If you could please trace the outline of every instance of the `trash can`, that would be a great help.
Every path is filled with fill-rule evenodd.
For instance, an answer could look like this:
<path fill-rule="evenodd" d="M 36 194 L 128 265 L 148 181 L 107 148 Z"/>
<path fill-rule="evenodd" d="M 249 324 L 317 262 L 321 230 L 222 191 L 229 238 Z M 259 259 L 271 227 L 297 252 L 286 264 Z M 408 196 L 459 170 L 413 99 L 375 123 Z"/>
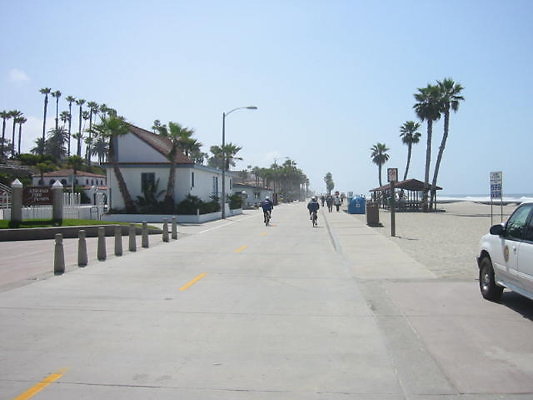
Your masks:
<path fill-rule="evenodd" d="M 379 206 L 377 202 L 368 202 L 367 206 L 366 204 L 367 225 L 372 226 L 381 226 L 380 222 L 379 221 Z"/>
<path fill-rule="evenodd" d="M 348 213 L 353 214 L 365 214 L 365 205 L 366 201 L 365 198 L 361 197 L 357 197 L 352 199 L 349 203 L 348 208 Z"/>

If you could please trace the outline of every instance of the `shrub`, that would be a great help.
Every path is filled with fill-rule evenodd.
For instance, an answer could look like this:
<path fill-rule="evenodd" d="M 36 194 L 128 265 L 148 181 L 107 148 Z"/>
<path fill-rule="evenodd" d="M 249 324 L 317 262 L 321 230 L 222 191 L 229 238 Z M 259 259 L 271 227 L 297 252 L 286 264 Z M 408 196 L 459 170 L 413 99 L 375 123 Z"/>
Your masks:
<path fill-rule="evenodd" d="M 242 200 L 242 195 L 239 193 L 235 193 L 229 197 L 229 205 L 230 209 L 237 209 L 242 208 L 243 198 Z"/>

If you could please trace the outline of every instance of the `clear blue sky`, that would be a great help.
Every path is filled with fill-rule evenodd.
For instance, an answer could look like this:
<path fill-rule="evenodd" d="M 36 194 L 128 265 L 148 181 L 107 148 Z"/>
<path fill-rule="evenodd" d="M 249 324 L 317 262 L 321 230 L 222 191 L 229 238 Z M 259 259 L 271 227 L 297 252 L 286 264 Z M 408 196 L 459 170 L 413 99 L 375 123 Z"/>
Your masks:
<path fill-rule="evenodd" d="M 221 141 L 222 112 L 241 106 L 257 105 L 258 111 L 237 111 L 226 118 L 227 140 L 243 147 L 238 167 L 265 166 L 291 157 L 310 178 L 312 189 L 324 191 L 323 176 L 331 171 L 337 190 L 364 193 L 378 185 L 377 167 L 370 161 L 370 147 L 379 141 L 389 147 L 390 160 L 384 167 L 397 167 L 403 175 L 407 149 L 399 137 L 399 128 L 406 120 L 417 120 L 412 108 L 416 89 L 449 76 L 464 86 L 464 101 L 451 119 L 450 134 L 438 182 L 447 194 L 469 193 L 488 194 L 490 171 L 503 170 L 504 193 L 533 193 L 533 181 L 530 177 L 533 115 L 533 0 L 452 0 L 344 1 L 332 0 L 216 1 L 21 1 L 1 0 L 0 33 L 2 56 L 0 60 L 0 110 L 20 109 L 29 120 L 24 129 L 23 151 L 27 151 L 41 134 L 43 98 L 38 89 L 48 87 L 63 93 L 59 111 L 68 109 L 64 97 L 68 95 L 110 105 L 131 122 L 149 130 L 154 120 L 175 121 L 194 129 L 205 150 Z M 425 156 L 425 123 L 422 140 L 414 149 L 410 176 L 423 180 Z M 435 125 L 433 146 L 435 159 L 443 128 L 441 120 Z M 48 127 L 52 127 L 55 107 L 50 102 Z"/>

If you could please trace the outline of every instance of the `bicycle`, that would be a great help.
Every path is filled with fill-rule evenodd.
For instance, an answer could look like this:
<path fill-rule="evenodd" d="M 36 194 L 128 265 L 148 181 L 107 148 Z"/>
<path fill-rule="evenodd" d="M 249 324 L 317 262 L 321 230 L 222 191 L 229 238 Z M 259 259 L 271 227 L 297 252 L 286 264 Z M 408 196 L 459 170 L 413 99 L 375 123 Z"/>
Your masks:
<path fill-rule="evenodd" d="M 268 226 L 271 218 L 271 211 L 267 211 L 265 212 L 264 213 L 264 218 L 265 226 Z"/>
<path fill-rule="evenodd" d="M 318 224 L 317 225 L 317 220 L 318 216 L 317 215 L 317 211 L 313 211 L 311 214 L 311 219 L 313 227 L 317 226 Z"/>

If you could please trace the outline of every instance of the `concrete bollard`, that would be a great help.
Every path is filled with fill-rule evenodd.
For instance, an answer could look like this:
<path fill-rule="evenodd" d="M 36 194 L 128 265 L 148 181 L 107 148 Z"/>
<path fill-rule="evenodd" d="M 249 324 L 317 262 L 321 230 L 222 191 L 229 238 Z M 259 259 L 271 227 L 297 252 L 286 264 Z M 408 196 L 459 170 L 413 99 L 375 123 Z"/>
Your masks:
<path fill-rule="evenodd" d="M 177 229 L 177 222 L 176 217 L 172 217 L 172 238 L 173 240 L 177 240 L 178 236 Z"/>
<path fill-rule="evenodd" d="M 142 247 L 144 248 L 148 248 L 149 246 L 149 238 L 148 233 L 147 222 L 142 222 Z"/>
<path fill-rule="evenodd" d="M 120 226 L 116 226 L 114 231 L 115 245 L 115 256 L 122 256 L 123 254 L 122 239 L 122 227 Z"/>
<path fill-rule="evenodd" d="M 80 230 L 78 233 L 79 240 L 78 247 L 78 266 L 81 267 L 85 267 L 88 263 L 87 247 L 86 240 L 86 234 L 85 230 Z"/>
<path fill-rule="evenodd" d="M 62 234 L 58 233 L 59 234 L 55 234 L 55 239 L 54 262 L 54 275 L 62 275 L 65 271 L 64 248 L 63 250 L 63 238 Z"/>
<path fill-rule="evenodd" d="M 129 227 L 129 251 L 132 252 L 136 252 L 136 231 L 135 224 L 130 224 Z"/>
<path fill-rule="evenodd" d="M 163 228 L 163 237 L 162 235 L 163 242 L 169 242 L 168 224 L 168 219 L 164 219 Z"/>
<path fill-rule="evenodd" d="M 105 228 L 103 227 L 99 227 L 98 230 L 98 238 L 97 255 L 97 259 L 100 261 L 105 261 L 106 259 L 106 249 L 105 232 Z"/>

